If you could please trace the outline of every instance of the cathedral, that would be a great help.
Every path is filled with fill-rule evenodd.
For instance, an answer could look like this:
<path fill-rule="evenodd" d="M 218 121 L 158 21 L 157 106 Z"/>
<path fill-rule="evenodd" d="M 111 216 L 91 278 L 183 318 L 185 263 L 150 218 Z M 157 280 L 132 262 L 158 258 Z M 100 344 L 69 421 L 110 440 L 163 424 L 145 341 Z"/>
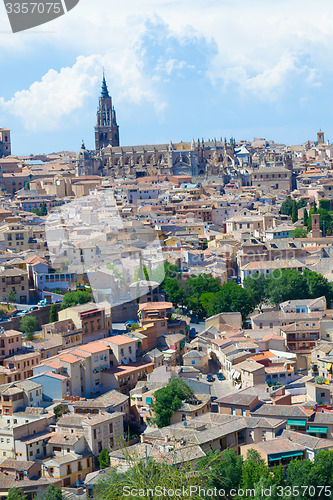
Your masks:
<path fill-rule="evenodd" d="M 116 118 L 116 114 L 108 88 L 104 73 L 103 76 L 101 93 L 97 113 L 97 123 L 95 129 L 95 138 L 96 148 L 95 159 L 101 161 L 98 169 L 103 175 L 116 178 L 123 177 L 137 178 L 154 175 L 181 175 L 195 177 L 221 176 L 225 183 L 247 186 L 256 184 L 271 188 L 272 183 L 276 176 L 272 174 L 272 168 L 267 168 L 262 172 L 252 159 L 250 152 L 243 142 L 238 148 L 234 139 L 227 140 L 205 139 L 189 142 L 185 142 L 130 146 L 120 146 L 119 135 L 119 128 Z M 289 164 L 291 158 L 284 158 L 279 161 L 273 154 L 274 158 L 266 158 L 268 167 L 274 166 L 279 179 L 288 187 L 291 181 L 292 169 Z M 77 175 L 83 175 L 96 170 L 97 162 L 94 167 L 87 168 L 83 165 L 89 161 L 84 148 L 78 153 L 77 164 Z M 261 162 L 265 158 L 260 158 Z M 279 185 L 275 182 L 274 186 Z"/>

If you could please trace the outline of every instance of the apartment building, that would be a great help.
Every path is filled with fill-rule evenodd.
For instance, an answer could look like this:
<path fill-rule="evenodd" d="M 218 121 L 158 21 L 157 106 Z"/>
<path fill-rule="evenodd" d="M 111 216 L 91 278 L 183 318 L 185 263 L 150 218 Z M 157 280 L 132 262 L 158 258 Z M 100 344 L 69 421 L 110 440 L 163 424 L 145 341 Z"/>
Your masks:
<path fill-rule="evenodd" d="M 25 380 L 33 375 L 33 369 L 40 363 L 41 357 L 39 352 L 26 352 L 21 354 L 15 354 L 12 356 L 8 357 L 3 360 L 3 364 L 0 368 L 0 380 L 3 384 Z"/>
<path fill-rule="evenodd" d="M 84 436 L 89 450 L 92 454 L 96 456 L 105 448 L 109 449 L 121 447 L 123 443 L 124 436 L 123 421 L 124 413 L 116 412 L 113 413 L 101 412 L 97 414 L 89 413 L 85 415 L 74 414 L 62 416 L 58 421 L 55 428 L 55 432 L 64 435 L 69 435 Z"/>
<path fill-rule="evenodd" d="M 82 330 L 82 342 L 85 343 L 104 338 L 109 336 L 112 332 L 112 322 L 111 313 L 107 312 L 104 307 L 100 307 L 94 303 L 86 303 L 88 304 L 79 305 L 59 311 L 59 320 L 72 320 L 77 330 Z"/>
<path fill-rule="evenodd" d="M 28 272 L 14 267 L 12 268 L 6 268 L 2 267 L 0 270 L 0 301 L 6 301 L 8 296 L 10 292 L 14 292 L 16 296 L 16 301 L 19 303 L 29 303 L 29 293 Z"/>
<path fill-rule="evenodd" d="M 22 332 L 14 330 L 6 330 L 0 331 L 0 365 L 3 359 L 13 355 L 22 349 Z"/>
<path fill-rule="evenodd" d="M 42 326 L 43 339 L 47 340 L 51 340 L 55 342 L 59 343 L 65 348 L 83 344 L 82 335 L 82 329 L 77 327 L 72 319 L 64 319 L 55 322 L 46 324 Z"/>
<path fill-rule="evenodd" d="M 299 321 L 289 325 L 286 325 L 280 328 L 280 333 L 285 339 L 287 348 L 292 352 L 299 354 L 310 354 L 316 345 L 316 343 L 320 336 L 320 321 L 309 320 L 307 321 Z"/>

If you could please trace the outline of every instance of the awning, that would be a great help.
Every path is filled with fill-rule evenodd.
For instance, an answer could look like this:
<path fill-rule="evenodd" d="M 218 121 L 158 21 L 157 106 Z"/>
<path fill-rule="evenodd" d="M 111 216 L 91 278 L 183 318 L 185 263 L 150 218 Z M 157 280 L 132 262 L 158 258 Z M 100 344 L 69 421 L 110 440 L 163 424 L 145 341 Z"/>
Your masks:
<path fill-rule="evenodd" d="M 327 434 L 327 427 L 309 427 L 306 432 L 308 433 L 312 433 Z"/>
<path fill-rule="evenodd" d="M 289 426 L 306 427 L 307 421 L 305 420 L 299 420 L 291 419 L 287 421 L 287 425 Z"/>
<path fill-rule="evenodd" d="M 296 457 L 301 456 L 303 456 L 303 452 L 301 451 L 293 451 L 289 452 L 286 452 L 282 454 L 273 454 L 268 456 L 270 462 L 271 461 L 278 461 L 283 459 Z"/>
<path fill-rule="evenodd" d="M 297 451 L 293 452 L 287 452 L 284 454 L 282 454 L 282 459 L 295 457 L 299 456 L 303 456 L 303 452 L 301 451 Z"/>

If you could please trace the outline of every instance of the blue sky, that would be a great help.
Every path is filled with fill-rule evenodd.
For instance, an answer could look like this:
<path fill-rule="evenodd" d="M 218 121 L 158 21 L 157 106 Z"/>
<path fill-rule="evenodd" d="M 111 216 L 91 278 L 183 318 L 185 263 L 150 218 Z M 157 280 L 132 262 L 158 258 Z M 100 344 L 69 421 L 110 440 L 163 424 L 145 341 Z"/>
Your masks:
<path fill-rule="evenodd" d="M 79 149 L 82 137 L 89 148 L 94 148 L 94 128 L 103 65 L 117 113 L 121 145 L 144 144 L 217 137 L 234 136 L 237 140 L 264 137 L 289 144 L 299 144 L 314 138 L 320 127 L 333 142 L 332 100 L 333 74 L 331 62 L 333 58 L 333 5 L 331 0 L 322 0 L 319 8 L 314 0 L 208 0 L 204 2 L 196 0 L 127 0 L 120 3 L 112 0 L 80 0 L 79 5 L 68 14 L 44 26 L 19 34 L 11 34 L 3 3 L 0 4 L 0 62 L 1 66 L 0 89 L 0 125 L 12 129 L 12 152 L 19 154 Z"/>

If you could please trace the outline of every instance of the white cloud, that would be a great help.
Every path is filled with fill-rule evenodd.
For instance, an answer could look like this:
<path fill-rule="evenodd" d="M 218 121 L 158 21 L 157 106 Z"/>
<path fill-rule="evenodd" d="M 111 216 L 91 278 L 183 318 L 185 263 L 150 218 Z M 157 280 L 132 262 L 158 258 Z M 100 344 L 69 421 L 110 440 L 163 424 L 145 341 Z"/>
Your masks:
<path fill-rule="evenodd" d="M 160 117 L 169 104 L 161 89 L 173 76 L 194 68 L 193 62 L 182 55 L 179 59 L 173 54 L 156 57 L 148 71 L 145 61 L 148 43 L 158 52 L 164 44 L 167 49 L 171 37 L 179 42 L 179 48 L 190 40 L 213 40 L 217 48 L 216 54 L 210 57 L 209 65 L 204 70 L 218 90 L 223 85 L 236 87 L 242 95 L 257 96 L 265 100 L 278 100 L 295 76 L 302 76 L 309 88 L 322 85 L 325 72 L 330 71 L 327 63 L 333 56 L 333 6 L 331 0 L 322 0 L 320 10 L 314 0 L 252 0 L 208 0 L 204 2 L 196 0 L 130 0 L 114 5 L 108 0 L 81 0 L 78 6 L 67 15 L 45 26 L 36 29 L 36 37 L 23 33 L 0 39 L 3 49 L 2 53 L 9 57 L 19 50 L 37 52 L 44 50 L 44 46 L 67 49 L 79 56 L 73 66 L 65 68 L 58 72 L 49 70 L 41 80 L 16 93 L 8 100 L 0 99 L 1 110 L 20 117 L 28 128 L 53 130 L 60 125 L 62 119 L 82 107 L 87 96 L 96 92 L 96 78 L 100 79 L 100 69 L 104 65 L 112 80 L 112 93 L 118 102 L 149 103 Z M 150 31 L 147 20 L 158 28 Z M 159 24 L 164 23 L 166 29 L 160 29 Z M 7 21 L 1 16 L 1 26 Z M 146 36 L 144 46 L 141 41 Z"/>

